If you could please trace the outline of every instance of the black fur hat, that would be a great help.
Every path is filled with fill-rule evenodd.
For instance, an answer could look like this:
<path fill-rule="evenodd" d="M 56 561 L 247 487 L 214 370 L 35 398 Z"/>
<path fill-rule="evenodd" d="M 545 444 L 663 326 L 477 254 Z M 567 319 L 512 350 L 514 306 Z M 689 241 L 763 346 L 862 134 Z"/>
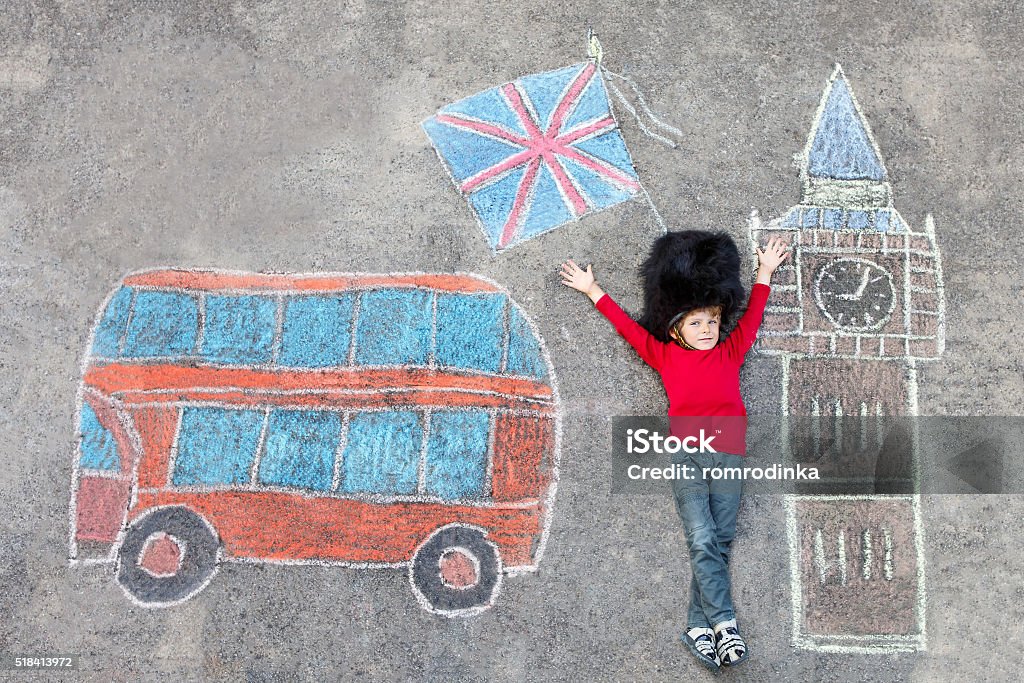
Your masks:
<path fill-rule="evenodd" d="M 727 233 L 696 230 L 666 233 L 655 241 L 647 258 L 640 268 L 644 289 L 644 311 L 638 322 L 658 339 L 664 342 L 672 341 L 668 333 L 670 326 L 679 316 L 697 308 L 722 306 L 721 329 L 725 328 L 741 304 L 744 292 L 739 276 L 741 261 L 736 244 Z"/>

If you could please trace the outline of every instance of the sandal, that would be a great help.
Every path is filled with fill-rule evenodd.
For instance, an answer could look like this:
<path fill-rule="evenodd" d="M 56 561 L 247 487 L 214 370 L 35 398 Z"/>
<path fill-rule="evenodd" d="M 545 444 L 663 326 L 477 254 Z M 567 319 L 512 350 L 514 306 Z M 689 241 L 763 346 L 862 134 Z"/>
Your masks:
<path fill-rule="evenodd" d="M 727 666 L 733 666 L 745 660 L 749 652 L 748 647 L 738 631 L 736 619 L 718 623 L 714 628 L 716 652 L 722 665 Z"/>
<path fill-rule="evenodd" d="M 714 631 L 706 627 L 693 627 L 684 632 L 681 638 L 698 660 L 705 666 L 716 673 L 720 670 L 720 661 L 715 645 Z"/>

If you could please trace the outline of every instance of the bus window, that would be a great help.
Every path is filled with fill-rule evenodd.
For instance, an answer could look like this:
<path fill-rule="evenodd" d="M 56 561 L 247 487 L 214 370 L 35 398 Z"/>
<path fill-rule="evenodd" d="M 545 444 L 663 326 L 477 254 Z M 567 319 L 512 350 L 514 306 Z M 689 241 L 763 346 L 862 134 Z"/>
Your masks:
<path fill-rule="evenodd" d="M 344 474 L 341 489 L 346 492 L 397 494 L 413 494 L 417 492 L 418 482 L 418 468 L 423 432 L 417 413 L 410 411 L 359 412 L 351 417 L 346 444 L 342 457 Z"/>
<path fill-rule="evenodd" d="M 342 421 L 339 413 L 322 411 L 288 410 L 272 410 L 269 417 L 264 451 L 259 464 L 259 481 L 263 484 L 327 491 L 332 488 L 335 455 L 340 441 Z"/>
<path fill-rule="evenodd" d="M 80 416 L 80 423 L 82 436 L 80 450 L 80 466 L 84 468 L 102 470 L 120 470 L 120 465 L 115 440 L 110 431 L 103 427 L 91 406 L 84 401 Z"/>
<path fill-rule="evenodd" d="M 439 294 L 437 302 L 437 364 L 496 373 L 500 370 L 504 334 L 502 317 L 506 297 L 499 295 Z"/>
<path fill-rule="evenodd" d="M 350 343 L 350 328 L 354 298 L 351 294 L 336 297 L 318 296 L 300 296 L 286 298 L 280 353 L 278 359 L 279 364 L 294 367 L 326 367 L 346 365 Z"/>
<path fill-rule="evenodd" d="M 175 292 L 141 291 L 136 294 L 134 307 L 128 327 L 124 346 L 123 355 L 129 357 L 159 357 L 191 354 L 195 347 L 198 325 L 198 305 L 195 298 Z"/>
<path fill-rule="evenodd" d="M 467 410 L 463 411 L 436 411 L 431 414 L 425 471 L 425 493 L 447 499 L 452 499 L 483 496 L 486 470 L 490 415 L 484 410 Z"/>
<path fill-rule="evenodd" d="M 206 407 L 185 407 L 182 413 L 173 478 L 173 485 L 205 484 L 210 485 L 247 483 L 250 479 L 250 472 L 263 424 L 264 412 L 257 410 L 236 410 Z"/>
<path fill-rule="evenodd" d="M 516 306 L 510 304 L 509 308 L 510 320 L 510 333 L 507 366 L 507 373 L 542 378 L 546 375 L 547 369 L 543 359 L 539 342 L 523 315 Z"/>
<path fill-rule="evenodd" d="M 128 317 L 133 293 L 129 287 L 122 287 L 110 300 L 101 320 L 96 328 L 93 345 L 92 354 L 99 357 L 115 358 L 118 354 L 119 341 L 124 332 Z"/>
<path fill-rule="evenodd" d="M 358 364 L 372 365 L 425 364 L 430 350 L 433 324 L 432 301 L 434 294 L 428 291 L 395 289 L 369 290 L 362 294 L 357 326 L 355 359 Z"/>
<path fill-rule="evenodd" d="M 205 302 L 205 321 L 201 355 L 208 360 L 227 363 L 246 364 L 266 363 L 271 357 L 276 324 L 276 314 L 277 302 L 273 299 L 261 296 L 220 296 L 208 295 Z"/>

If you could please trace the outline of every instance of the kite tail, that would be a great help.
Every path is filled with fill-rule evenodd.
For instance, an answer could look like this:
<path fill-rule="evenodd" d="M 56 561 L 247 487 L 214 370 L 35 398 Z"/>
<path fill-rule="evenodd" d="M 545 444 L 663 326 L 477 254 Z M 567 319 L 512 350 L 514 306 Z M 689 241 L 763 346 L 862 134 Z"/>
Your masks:
<path fill-rule="evenodd" d="M 629 78 L 613 72 L 601 65 L 600 69 L 605 76 L 617 78 L 628 84 L 636 97 L 640 110 L 652 122 L 663 130 L 678 137 L 683 137 L 683 132 L 679 129 L 666 123 L 657 117 L 651 110 L 636 83 Z M 609 88 L 623 106 L 635 119 L 641 131 L 650 137 L 663 143 L 672 148 L 678 148 L 678 143 L 652 130 L 646 126 L 641 116 L 615 84 L 607 79 Z"/>
<path fill-rule="evenodd" d="M 635 95 L 641 111 L 648 119 L 663 130 L 678 137 L 683 137 L 683 132 L 659 119 L 651 110 L 636 83 L 627 77 L 615 73 L 609 70 L 602 64 L 603 52 L 599 39 L 592 29 L 588 30 L 587 58 L 593 60 L 600 72 L 604 77 L 604 81 L 612 93 L 627 111 L 633 116 L 642 132 L 651 138 L 659 141 L 673 149 L 678 148 L 678 143 L 650 129 L 644 122 L 640 115 L 611 79 L 613 77 L 621 80 L 628 84 Z M 665 222 L 644 185 L 640 183 L 639 187 L 663 234 L 667 234 L 668 230 Z"/>
<path fill-rule="evenodd" d="M 598 62 L 601 73 L 605 76 L 605 81 L 611 92 L 629 113 L 633 116 L 642 132 L 652 138 L 674 149 L 678 147 L 678 143 L 648 128 L 639 114 L 609 77 L 619 78 L 627 83 L 635 94 L 642 112 L 653 122 L 664 130 L 680 137 L 684 136 L 682 131 L 661 121 L 650 109 L 635 83 L 630 79 L 610 71 Z M 646 188 L 641 182 L 640 189 L 663 234 L 668 232 L 667 226 Z"/>

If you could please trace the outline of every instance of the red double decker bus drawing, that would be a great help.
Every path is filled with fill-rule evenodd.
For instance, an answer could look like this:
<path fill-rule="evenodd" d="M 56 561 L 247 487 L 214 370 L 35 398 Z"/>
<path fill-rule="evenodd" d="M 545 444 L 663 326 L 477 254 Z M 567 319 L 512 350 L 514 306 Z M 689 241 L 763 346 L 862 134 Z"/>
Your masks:
<path fill-rule="evenodd" d="M 544 551 L 557 484 L 560 431 L 559 403 L 553 368 L 535 327 L 505 289 L 480 276 L 465 274 L 332 274 L 284 275 L 166 269 L 128 274 L 100 311 L 84 364 L 70 514 L 71 563 L 113 563 L 118 582 L 131 599 L 145 606 L 169 606 L 190 598 L 208 584 L 222 560 L 406 568 L 416 597 L 426 609 L 449 616 L 474 614 L 493 605 L 504 575 L 536 569 Z"/>

